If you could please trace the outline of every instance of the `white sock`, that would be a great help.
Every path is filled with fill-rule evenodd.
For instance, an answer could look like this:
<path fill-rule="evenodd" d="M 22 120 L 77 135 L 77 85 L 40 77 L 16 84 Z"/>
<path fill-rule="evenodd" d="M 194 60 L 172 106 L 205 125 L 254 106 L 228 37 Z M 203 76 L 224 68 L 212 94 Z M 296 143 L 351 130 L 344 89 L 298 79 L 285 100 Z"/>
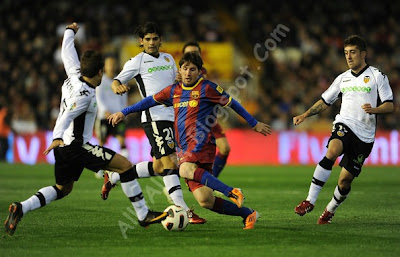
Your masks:
<path fill-rule="evenodd" d="M 328 179 L 331 173 L 331 170 L 327 170 L 322 167 L 318 164 L 314 172 L 312 181 L 310 186 L 308 195 L 306 200 L 310 201 L 311 204 L 315 204 L 316 201 L 323 186 Z"/>
<path fill-rule="evenodd" d="M 134 208 L 138 218 L 141 221 L 145 219 L 149 210 L 147 206 L 139 184 L 136 179 L 134 180 L 122 183 L 121 182 L 121 186 L 125 194 L 130 200 Z"/>
<path fill-rule="evenodd" d="M 179 179 L 179 177 L 175 174 L 171 175 L 163 176 L 163 180 L 165 185 L 174 204 L 180 206 L 186 210 L 186 211 L 190 209 L 189 208 L 186 204 L 183 198 L 183 195 Z M 171 188 L 173 191 L 170 193 Z"/>
<path fill-rule="evenodd" d="M 120 181 L 120 177 L 119 173 L 115 172 L 111 172 L 110 171 L 109 176 L 110 174 L 109 179 L 112 184 L 116 184 Z"/>
<path fill-rule="evenodd" d="M 147 178 L 152 176 L 156 176 L 159 174 L 153 171 L 150 172 L 149 169 L 149 163 L 151 166 L 153 162 L 144 161 L 136 164 L 136 170 L 139 178 Z"/>
<path fill-rule="evenodd" d="M 37 209 L 44 206 L 48 204 L 52 201 L 57 199 L 57 192 L 52 185 L 41 189 L 37 193 L 21 203 L 22 205 L 22 210 L 24 215 L 30 211 Z"/>
<path fill-rule="evenodd" d="M 341 203 L 348 197 L 349 193 L 349 191 L 346 195 L 342 195 L 339 190 L 339 188 L 340 187 L 336 186 L 333 196 L 331 200 L 328 204 L 326 208 L 328 211 L 334 213 Z"/>

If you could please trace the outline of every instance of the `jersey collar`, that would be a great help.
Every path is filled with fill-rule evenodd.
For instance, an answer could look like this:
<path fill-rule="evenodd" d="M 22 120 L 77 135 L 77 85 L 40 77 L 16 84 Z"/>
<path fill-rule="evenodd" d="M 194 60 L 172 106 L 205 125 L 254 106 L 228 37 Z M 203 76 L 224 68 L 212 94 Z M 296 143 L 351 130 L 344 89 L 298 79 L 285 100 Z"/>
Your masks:
<path fill-rule="evenodd" d="M 91 84 L 83 79 L 83 77 L 79 77 L 80 80 L 85 83 L 90 87 L 94 89 L 97 88 Z"/>
<path fill-rule="evenodd" d="M 360 72 L 356 73 L 355 74 L 352 70 L 351 73 L 352 75 L 356 77 L 357 77 L 363 73 L 369 66 L 368 63 Z"/>
<path fill-rule="evenodd" d="M 197 81 L 194 85 L 189 87 L 187 86 L 182 82 L 182 88 L 185 90 L 191 90 L 197 86 L 200 82 L 204 80 L 203 77 L 199 76 L 199 77 Z"/>
<path fill-rule="evenodd" d="M 158 59 L 160 57 L 160 53 L 159 51 L 157 56 L 156 56 L 148 53 L 143 50 L 143 52 L 153 57 Z"/>

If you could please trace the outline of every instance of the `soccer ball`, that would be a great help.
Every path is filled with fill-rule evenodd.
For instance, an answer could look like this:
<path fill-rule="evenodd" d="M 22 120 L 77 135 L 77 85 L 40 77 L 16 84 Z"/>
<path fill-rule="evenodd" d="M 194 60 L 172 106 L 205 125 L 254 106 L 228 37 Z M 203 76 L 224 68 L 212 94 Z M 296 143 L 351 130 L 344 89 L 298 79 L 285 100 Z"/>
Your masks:
<path fill-rule="evenodd" d="M 187 226 L 189 221 L 188 215 L 187 213 L 182 207 L 174 205 L 172 205 L 168 207 L 163 211 L 168 213 L 168 216 L 161 222 L 164 228 L 169 231 L 180 231 L 184 230 Z"/>

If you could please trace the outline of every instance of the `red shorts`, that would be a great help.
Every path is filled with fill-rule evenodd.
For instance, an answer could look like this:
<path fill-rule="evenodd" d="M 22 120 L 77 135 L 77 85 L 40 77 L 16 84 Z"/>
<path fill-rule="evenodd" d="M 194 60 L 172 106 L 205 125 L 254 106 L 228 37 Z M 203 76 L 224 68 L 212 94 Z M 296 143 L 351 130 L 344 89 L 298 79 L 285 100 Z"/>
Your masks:
<path fill-rule="evenodd" d="M 185 181 L 187 185 L 188 186 L 190 191 L 193 192 L 197 189 L 204 186 L 204 185 L 198 182 L 196 182 L 192 180 L 185 179 Z M 213 163 L 204 163 L 196 162 L 196 163 L 198 167 L 203 169 L 212 174 L 212 169 Z"/>
<path fill-rule="evenodd" d="M 215 123 L 215 125 L 211 127 L 211 133 L 214 135 L 215 139 L 227 137 L 226 136 L 224 132 L 223 129 L 219 124 L 220 123 Z"/>

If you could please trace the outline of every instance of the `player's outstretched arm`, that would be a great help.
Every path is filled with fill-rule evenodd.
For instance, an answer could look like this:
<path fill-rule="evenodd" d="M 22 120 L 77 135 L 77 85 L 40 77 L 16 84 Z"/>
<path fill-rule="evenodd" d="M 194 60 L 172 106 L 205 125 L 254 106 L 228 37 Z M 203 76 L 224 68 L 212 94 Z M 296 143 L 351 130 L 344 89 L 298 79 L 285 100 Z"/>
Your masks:
<path fill-rule="evenodd" d="M 233 110 L 246 120 L 248 123 L 255 131 L 260 133 L 266 136 L 266 135 L 271 134 L 271 129 L 270 125 L 260 122 L 257 121 L 252 115 L 247 112 L 245 108 L 241 105 L 234 99 L 232 99 L 230 106 Z"/>
<path fill-rule="evenodd" d="M 306 118 L 312 116 L 321 112 L 328 108 L 329 105 L 325 104 L 323 100 L 321 99 L 315 103 L 311 108 L 302 114 L 294 117 L 293 119 L 293 123 L 294 125 L 298 125 L 303 122 Z"/>
<path fill-rule="evenodd" d="M 371 104 L 369 103 L 363 104 L 361 107 L 366 113 L 371 114 L 383 114 L 392 113 L 394 110 L 394 106 L 393 102 L 386 102 L 375 108 L 372 108 Z"/>

